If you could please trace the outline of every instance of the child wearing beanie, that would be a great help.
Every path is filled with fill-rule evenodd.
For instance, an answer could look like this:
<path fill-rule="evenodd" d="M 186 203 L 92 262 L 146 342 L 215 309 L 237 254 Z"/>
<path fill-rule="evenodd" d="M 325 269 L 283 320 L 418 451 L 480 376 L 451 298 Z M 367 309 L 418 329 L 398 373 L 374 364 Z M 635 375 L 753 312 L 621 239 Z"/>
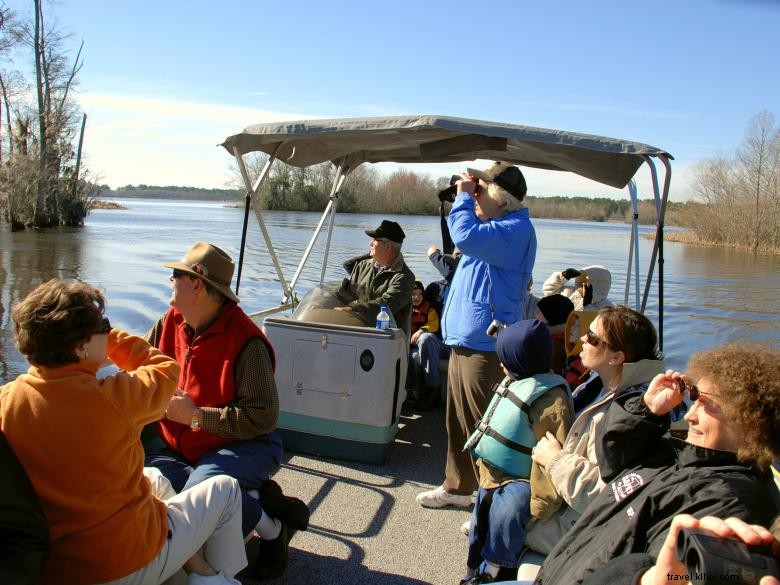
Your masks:
<path fill-rule="evenodd" d="M 550 367 L 553 373 L 563 375 L 567 365 L 568 358 L 566 350 L 565 335 L 566 323 L 570 313 L 574 310 L 574 304 L 569 298 L 561 294 L 553 294 L 539 299 L 536 308 L 536 318 L 542 321 L 549 327 L 553 341 L 553 350 Z"/>
<path fill-rule="evenodd" d="M 477 428 L 465 445 L 477 459 L 479 471 L 479 487 L 470 525 L 467 569 L 460 585 L 475 585 L 515 579 L 518 557 L 525 539 L 524 527 L 530 515 L 543 519 L 549 518 L 562 505 L 562 498 L 558 495 L 545 471 L 531 460 L 532 449 L 541 437 L 550 434 L 563 442 L 575 416 L 569 387 L 561 376 L 550 373 L 550 362 L 553 350 L 553 343 L 549 328 L 541 320 L 525 320 L 506 327 L 499 334 L 495 348 L 506 377 L 495 388 L 496 393 Z"/>

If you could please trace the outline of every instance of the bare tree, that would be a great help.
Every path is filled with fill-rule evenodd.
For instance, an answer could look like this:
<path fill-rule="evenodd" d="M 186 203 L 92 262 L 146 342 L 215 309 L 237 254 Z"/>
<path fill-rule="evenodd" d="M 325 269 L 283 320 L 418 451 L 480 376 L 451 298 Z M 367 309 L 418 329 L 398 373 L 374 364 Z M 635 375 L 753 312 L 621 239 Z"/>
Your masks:
<path fill-rule="evenodd" d="M 777 127 L 774 115 L 764 110 L 752 118 L 740 147 L 730 156 L 721 156 L 700 162 L 694 169 L 694 181 L 692 187 L 697 197 L 704 205 L 691 207 L 690 212 L 684 216 L 688 224 L 697 234 L 702 241 L 748 248 L 754 251 L 780 249 L 780 131 Z"/>
<path fill-rule="evenodd" d="M 748 130 L 741 146 L 735 155 L 741 182 L 741 190 L 745 198 L 750 200 L 750 206 L 744 206 L 752 210 L 752 249 L 756 252 L 765 236 L 767 213 L 772 211 L 773 205 L 772 199 L 777 197 L 778 171 L 778 158 L 780 154 L 780 130 L 776 127 L 774 115 L 767 111 L 762 111 L 751 119 Z"/>
<path fill-rule="evenodd" d="M 15 26 L 3 31 L 3 39 L 30 48 L 34 62 L 35 104 L 23 103 L 12 109 L 11 102 L 14 86 L 12 73 L 0 72 L 0 90 L 5 104 L 9 138 L 9 161 L 0 171 L 0 183 L 5 197 L 30 198 L 29 189 L 18 190 L 18 178 L 8 175 L 21 172 L 35 186 L 32 206 L 23 201 L 4 206 L 8 217 L 8 209 L 24 211 L 32 207 L 32 212 L 26 216 L 16 215 L 9 218 L 13 225 L 33 225 L 37 227 L 47 227 L 60 224 L 81 225 L 89 209 L 90 186 L 77 175 L 77 149 L 74 145 L 81 127 L 82 117 L 71 97 L 83 64 L 83 41 L 73 57 L 66 47 L 70 37 L 45 18 L 42 0 L 33 0 L 34 16 L 29 22 L 16 22 Z M 32 177 L 29 163 L 20 159 L 35 158 L 37 170 Z M 11 123 L 12 111 L 16 118 L 16 125 Z"/>

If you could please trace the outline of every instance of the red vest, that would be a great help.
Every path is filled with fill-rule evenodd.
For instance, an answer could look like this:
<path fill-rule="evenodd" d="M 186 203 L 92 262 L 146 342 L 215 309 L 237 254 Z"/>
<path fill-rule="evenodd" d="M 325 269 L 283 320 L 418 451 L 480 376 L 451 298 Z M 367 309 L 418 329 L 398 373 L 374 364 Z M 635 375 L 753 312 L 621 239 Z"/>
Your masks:
<path fill-rule="evenodd" d="M 410 332 L 413 334 L 428 321 L 428 315 L 431 305 L 427 300 L 423 300 L 420 305 L 416 307 L 412 306 L 411 325 Z"/>
<path fill-rule="evenodd" d="M 181 314 L 177 309 L 171 308 L 165 316 L 159 345 L 159 349 L 168 356 L 174 358 L 181 367 L 178 387 L 186 391 L 197 405 L 203 407 L 223 407 L 235 401 L 235 380 L 234 367 L 237 356 L 251 337 L 260 337 L 267 347 L 274 367 L 275 355 L 270 343 L 256 324 L 233 302 L 228 301 L 216 321 L 203 333 L 191 341 L 187 327 Z M 203 430 L 192 430 L 189 426 L 163 418 L 159 423 L 160 436 L 169 447 L 194 464 L 206 452 L 232 442 L 236 439 L 220 437 Z"/>

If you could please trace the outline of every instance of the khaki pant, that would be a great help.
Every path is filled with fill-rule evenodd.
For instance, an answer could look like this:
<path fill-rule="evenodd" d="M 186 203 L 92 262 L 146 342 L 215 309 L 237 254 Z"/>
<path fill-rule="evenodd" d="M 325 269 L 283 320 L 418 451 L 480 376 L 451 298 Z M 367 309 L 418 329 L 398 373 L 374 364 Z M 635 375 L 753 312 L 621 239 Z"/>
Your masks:
<path fill-rule="evenodd" d="M 237 480 L 223 475 L 210 478 L 166 500 L 170 535 L 159 554 L 144 567 L 125 577 L 110 582 L 111 585 L 157 585 L 164 582 L 177 572 L 192 555 L 202 548 L 205 561 L 216 571 L 220 571 L 231 577 L 247 566 L 247 561 L 241 526 L 241 493 Z"/>
<path fill-rule="evenodd" d="M 504 378 L 496 352 L 479 351 L 461 347 L 452 347 L 448 370 L 448 387 L 446 407 L 446 425 L 448 436 L 448 448 L 445 474 L 444 489 L 451 494 L 470 495 L 478 486 L 478 470 L 469 452 L 462 449 L 492 398 L 492 386 Z"/>

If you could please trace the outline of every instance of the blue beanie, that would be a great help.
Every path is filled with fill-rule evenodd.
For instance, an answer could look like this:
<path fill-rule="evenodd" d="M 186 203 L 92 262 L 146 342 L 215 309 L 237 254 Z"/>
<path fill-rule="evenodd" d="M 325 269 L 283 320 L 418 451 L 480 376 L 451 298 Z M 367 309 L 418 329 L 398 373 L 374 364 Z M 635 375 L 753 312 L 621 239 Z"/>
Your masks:
<path fill-rule="evenodd" d="M 553 350 L 553 343 L 551 334 L 548 327 L 540 320 L 523 320 L 507 327 L 500 331 L 496 345 L 496 351 L 500 361 L 510 373 L 513 379 L 523 379 L 537 374 L 549 372 Z"/>

